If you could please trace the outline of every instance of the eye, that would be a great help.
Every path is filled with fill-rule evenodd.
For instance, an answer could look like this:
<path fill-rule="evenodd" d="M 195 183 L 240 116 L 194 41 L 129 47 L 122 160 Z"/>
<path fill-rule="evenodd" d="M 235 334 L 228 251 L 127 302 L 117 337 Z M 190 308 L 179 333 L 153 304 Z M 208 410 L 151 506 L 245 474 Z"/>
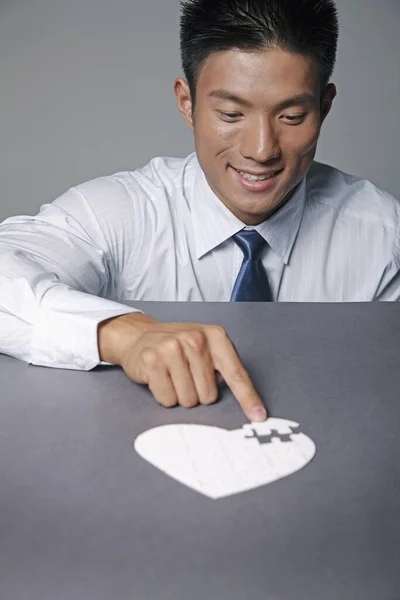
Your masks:
<path fill-rule="evenodd" d="M 227 113 L 221 112 L 220 114 L 226 118 L 226 119 L 231 120 L 236 119 L 240 117 L 240 114 L 238 113 Z"/>
<path fill-rule="evenodd" d="M 307 115 L 307 113 L 303 113 L 305 114 L 297 115 L 284 115 L 283 118 L 290 122 L 295 124 L 303 121 L 304 119 Z"/>

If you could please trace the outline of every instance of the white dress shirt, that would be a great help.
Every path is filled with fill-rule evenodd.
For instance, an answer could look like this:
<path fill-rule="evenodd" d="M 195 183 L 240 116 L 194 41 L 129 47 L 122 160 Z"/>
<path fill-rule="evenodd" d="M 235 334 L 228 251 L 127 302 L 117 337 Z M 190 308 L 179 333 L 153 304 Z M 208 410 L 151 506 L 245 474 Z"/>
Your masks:
<path fill-rule="evenodd" d="M 231 237 L 246 226 L 223 205 L 211 189 L 194 153 L 185 158 L 155 158 L 141 169 L 98 178 L 72 188 L 52 203 L 43 205 L 38 215 L 9 218 L 0 225 L 0 351 L 37 365 L 88 370 L 99 364 L 97 325 L 107 318 L 136 311 L 123 302 L 137 300 L 178 301 L 215 301 L 228 302 L 244 256 Z M 370 183 L 315 161 L 292 198 L 273 216 L 255 228 L 267 242 L 262 258 L 275 302 L 359 302 L 378 300 L 398 301 L 400 297 L 400 202 Z"/>

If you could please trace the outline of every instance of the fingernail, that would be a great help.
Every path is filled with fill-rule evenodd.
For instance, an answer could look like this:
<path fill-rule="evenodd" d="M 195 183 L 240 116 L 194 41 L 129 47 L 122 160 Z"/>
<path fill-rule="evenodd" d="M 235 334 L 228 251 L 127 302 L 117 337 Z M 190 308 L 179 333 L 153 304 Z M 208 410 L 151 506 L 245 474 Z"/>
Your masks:
<path fill-rule="evenodd" d="M 267 420 L 266 419 L 267 415 L 266 411 L 264 407 L 259 406 L 251 409 L 250 414 L 252 422 L 253 421 L 258 421 L 258 422 Z"/>

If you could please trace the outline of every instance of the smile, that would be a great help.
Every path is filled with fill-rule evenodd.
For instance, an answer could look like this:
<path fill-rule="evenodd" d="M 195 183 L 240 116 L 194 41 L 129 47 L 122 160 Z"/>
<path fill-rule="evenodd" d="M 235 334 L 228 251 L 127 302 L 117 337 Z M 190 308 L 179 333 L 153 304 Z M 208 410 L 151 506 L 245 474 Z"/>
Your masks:
<path fill-rule="evenodd" d="M 273 177 L 280 171 L 278 170 L 274 172 L 269 174 L 263 175 L 253 175 L 244 171 L 238 171 L 239 174 L 243 177 L 251 181 L 263 181 Z"/>
<path fill-rule="evenodd" d="M 279 178 L 284 169 L 275 170 L 275 172 L 255 174 L 240 170 L 235 169 L 234 167 L 230 167 L 231 172 L 235 175 L 236 182 L 240 185 L 241 188 L 249 192 L 261 193 L 269 191 L 273 189 L 279 180 Z"/>

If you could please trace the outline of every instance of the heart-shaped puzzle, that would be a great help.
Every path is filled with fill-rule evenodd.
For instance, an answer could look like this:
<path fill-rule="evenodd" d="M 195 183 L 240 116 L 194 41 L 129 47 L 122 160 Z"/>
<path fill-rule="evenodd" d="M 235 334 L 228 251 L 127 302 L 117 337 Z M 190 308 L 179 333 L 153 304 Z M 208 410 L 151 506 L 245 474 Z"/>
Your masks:
<path fill-rule="evenodd" d="M 294 431 L 300 426 L 295 422 L 278 418 L 269 418 L 265 422 L 246 424 L 240 429 L 229 431 L 218 427 L 192 424 L 174 424 L 157 427 L 144 432 L 136 438 L 134 446 L 139 455 L 154 466 L 181 483 L 211 498 L 216 499 L 246 491 L 276 481 L 301 469 L 311 461 L 317 451 L 314 443 L 305 433 Z"/>

